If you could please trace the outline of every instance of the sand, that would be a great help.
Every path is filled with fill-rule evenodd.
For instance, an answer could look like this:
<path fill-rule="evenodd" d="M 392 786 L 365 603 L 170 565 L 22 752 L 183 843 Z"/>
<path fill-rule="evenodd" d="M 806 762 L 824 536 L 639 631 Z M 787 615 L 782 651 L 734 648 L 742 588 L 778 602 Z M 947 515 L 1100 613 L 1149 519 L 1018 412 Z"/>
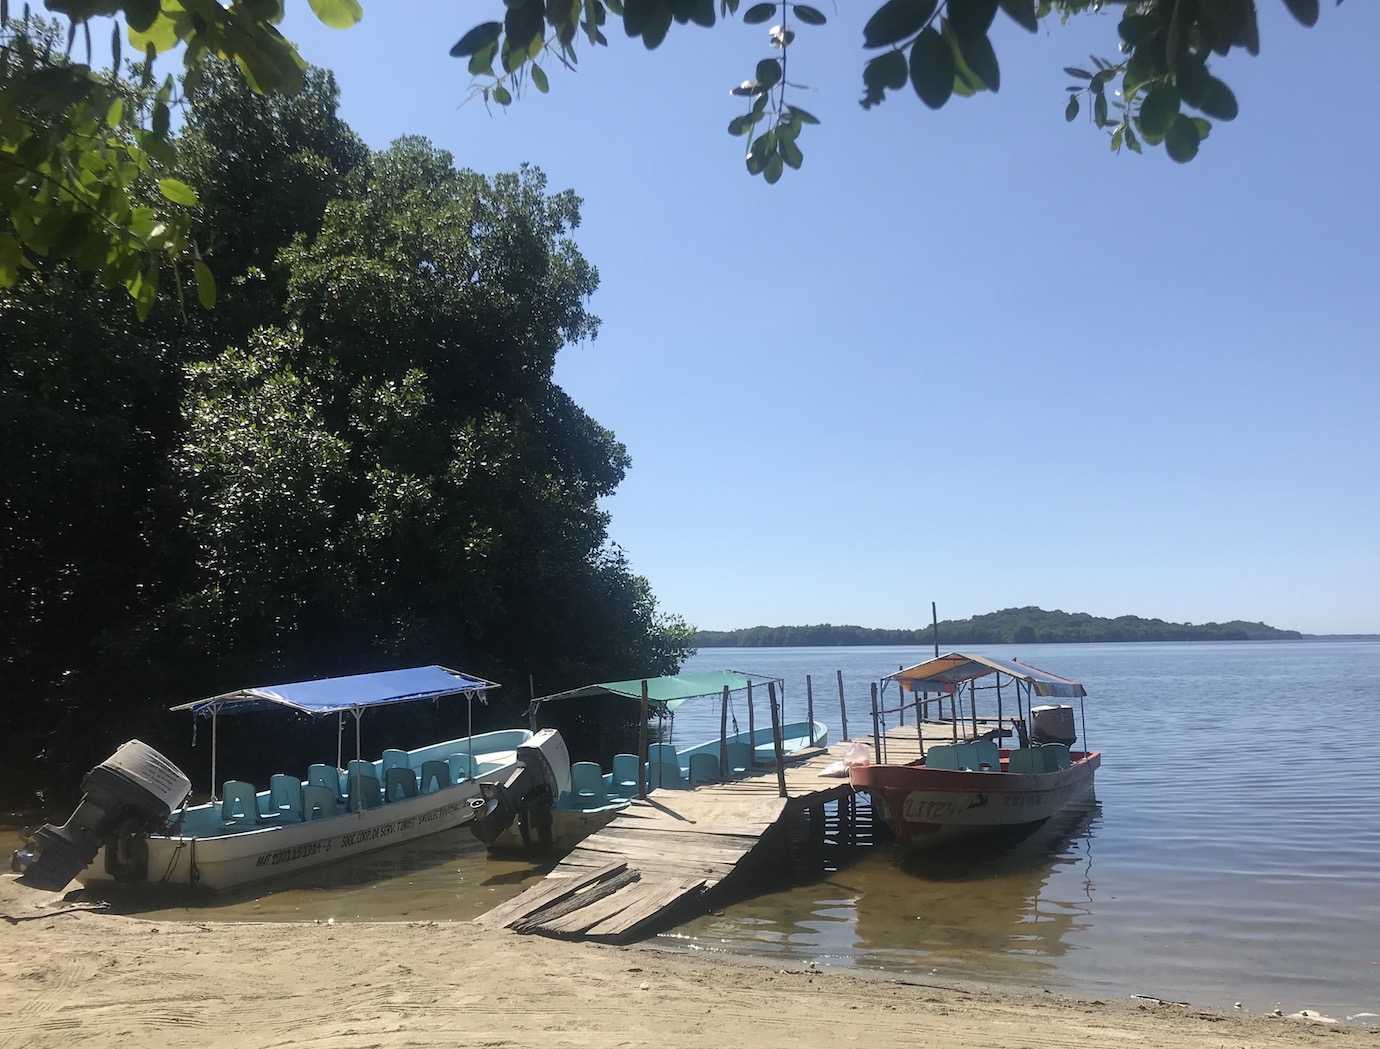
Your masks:
<path fill-rule="evenodd" d="M 74 908 L 59 896 L 33 892 L 4 875 L 0 884 L 0 1048 L 170 1047 L 452 1047 L 742 1047 L 929 1046 L 956 1049 L 1153 1046 L 1176 1049 L 1301 1046 L 1380 1046 L 1380 1032 L 1268 1017 L 1214 1014 L 1193 1008 L 932 986 L 910 979 L 869 978 L 659 951 L 568 943 L 482 930 L 468 923 L 230 924 L 146 921 Z"/>

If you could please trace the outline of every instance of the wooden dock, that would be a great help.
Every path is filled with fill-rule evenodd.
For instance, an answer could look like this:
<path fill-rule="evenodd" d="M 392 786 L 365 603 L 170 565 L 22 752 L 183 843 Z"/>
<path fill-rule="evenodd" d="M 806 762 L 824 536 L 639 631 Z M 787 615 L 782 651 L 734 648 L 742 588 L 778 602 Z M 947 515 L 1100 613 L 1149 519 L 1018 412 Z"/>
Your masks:
<path fill-rule="evenodd" d="M 788 759 L 784 771 L 788 798 L 780 798 L 776 764 L 759 766 L 754 774 L 689 790 L 655 790 L 644 800 L 636 800 L 574 848 L 544 880 L 476 919 L 480 925 L 554 937 L 620 943 L 636 940 L 703 911 L 712 891 L 730 877 L 769 859 L 785 857 L 801 827 L 815 840 L 823 841 L 825 804 L 840 801 L 851 811 L 852 790 L 847 779 L 821 777 L 821 770 L 841 757 L 846 743 L 806 751 Z M 919 759 L 919 739 L 914 723 L 887 731 L 884 748 L 888 762 L 904 763 Z M 952 742 L 952 725 L 926 724 L 926 743 Z M 875 750 L 871 737 L 858 741 Z"/>

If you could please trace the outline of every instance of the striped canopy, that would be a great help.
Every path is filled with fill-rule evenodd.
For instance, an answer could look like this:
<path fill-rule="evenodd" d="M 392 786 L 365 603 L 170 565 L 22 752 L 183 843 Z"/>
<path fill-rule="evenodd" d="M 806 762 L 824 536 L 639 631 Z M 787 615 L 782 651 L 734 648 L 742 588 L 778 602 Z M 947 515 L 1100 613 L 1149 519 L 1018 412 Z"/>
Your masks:
<path fill-rule="evenodd" d="M 952 685 L 994 673 L 1004 674 L 1029 685 L 1036 695 L 1044 697 L 1077 698 L 1085 696 L 1086 692 L 1082 683 L 1033 667 L 1018 660 L 1004 661 L 985 656 L 956 653 L 949 653 L 886 676 L 908 690 L 920 692 L 947 692 Z"/>

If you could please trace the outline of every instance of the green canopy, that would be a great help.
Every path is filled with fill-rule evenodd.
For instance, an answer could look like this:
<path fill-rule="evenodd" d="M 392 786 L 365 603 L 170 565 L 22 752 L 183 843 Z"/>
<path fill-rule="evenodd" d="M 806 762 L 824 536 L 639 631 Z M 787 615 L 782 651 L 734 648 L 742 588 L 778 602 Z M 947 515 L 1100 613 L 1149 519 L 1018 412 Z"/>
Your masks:
<path fill-rule="evenodd" d="M 721 695 L 725 685 L 732 692 L 746 689 L 749 684 L 762 685 L 782 679 L 731 671 L 689 673 L 646 679 L 649 702 L 660 709 L 672 712 L 689 699 Z M 610 695 L 636 700 L 641 700 L 643 678 L 597 683 L 535 699 L 532 708 L 547 702 Z"/>

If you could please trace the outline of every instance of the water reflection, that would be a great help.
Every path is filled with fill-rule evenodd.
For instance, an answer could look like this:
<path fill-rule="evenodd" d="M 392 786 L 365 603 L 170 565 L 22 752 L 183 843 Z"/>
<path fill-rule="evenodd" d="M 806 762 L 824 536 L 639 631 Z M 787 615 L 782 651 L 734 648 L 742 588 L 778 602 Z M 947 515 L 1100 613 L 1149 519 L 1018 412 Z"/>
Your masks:
<path fill-rule="evenodd" d="M 1077 934 L 1088 924 L 1094 895 L 1093 848 L 1101 807 L 1091 794 L 1044 823 L 1001 835 L 954 843 L 904 860 L 890 847 L 827 849 L 826 869 L 820 878 L 778 892 L 743 900 L 661 938 L 662 945 L 739 954 L 761 954 L 842 966 L 942 974 L 954 978 L 1049 983 L 1057 960 L 1076 947 Z"/>

